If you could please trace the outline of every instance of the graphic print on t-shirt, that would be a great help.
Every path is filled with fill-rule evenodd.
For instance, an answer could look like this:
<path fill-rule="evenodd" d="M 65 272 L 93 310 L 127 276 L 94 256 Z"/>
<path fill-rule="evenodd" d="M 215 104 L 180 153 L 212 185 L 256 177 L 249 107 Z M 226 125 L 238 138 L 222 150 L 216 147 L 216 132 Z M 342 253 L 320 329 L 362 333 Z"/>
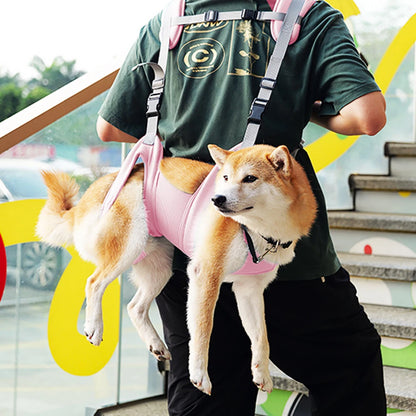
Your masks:
<path fill-rule="evenodd" d="M 228 65 L 228 75 L 245 76 L 264 77 L 269 59 L 270 49 L 270 36 L 264 31 L 266 23 L 263 23 L 260 28 L 254 27 L 250 21 L 242 20 L 244 21 L 234 21 L 233 26 Z M 265 50 L 263 45 L 267 45 Z M 267 56 L 262 56 L 266 53 Z"/>
<path fill-rule="evenodd" d="M 191 35 L 193 39 L 188 41 L 185 40 L 178 53 L 177 62 L 179 71 L 186 77 L 196 79 L 205 78 L 219 70 L 223 66 L 225 59 L 227 62 L 226 75 L 233 76 L 245 76 L 264 77 L 270 53 L 270 37 L 265 31 L 265 23 L 255 26 L 250 21 L 232 21 L 206 22 L 185 26 L 184 34 Z M 225 31 L 227 35 L 218 36 L 219 31 Z"/>
<path fill-rule="evenodd" d="M 189 25 L 184 28 L 184 32 L 185 36 L 191 36 L 193 39 L 183 44 L 178 53 L 177 63 L 179 71 L 185 76 L 189 78 L 199 79 L 204 78 L 217 71 L 223 64 L 225 57 L 225 53 L 224 46 L 217 40 L 212 38 L 216 32 L 231 24 L 229 21 L 220 21 L 216 22 L 206 22 Z"/>
<path fill-rule="evenodd" d="M 211 38 L 198 38 L 190 41 L 184 44 L 181 48 L 178 55 L 178 68 L 181 73 L 187 77 L 192 78 L 204 78 L 218 70 L 222 65 L 224 61 L 225 52 L 221 43 Z"/>

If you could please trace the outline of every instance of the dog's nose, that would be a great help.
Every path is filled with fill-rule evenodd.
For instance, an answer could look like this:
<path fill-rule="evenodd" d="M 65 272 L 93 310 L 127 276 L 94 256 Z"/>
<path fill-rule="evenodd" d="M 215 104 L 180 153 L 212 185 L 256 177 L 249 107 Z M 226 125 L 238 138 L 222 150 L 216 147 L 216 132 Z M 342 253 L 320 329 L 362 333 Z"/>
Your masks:
<path fill-rule="evenodd" d="M 212 198 L 211 199 L 215 206 L 220 207 L 224 205 L 226 201 L 226 197 L 223 195 L 216 195 Z"/>

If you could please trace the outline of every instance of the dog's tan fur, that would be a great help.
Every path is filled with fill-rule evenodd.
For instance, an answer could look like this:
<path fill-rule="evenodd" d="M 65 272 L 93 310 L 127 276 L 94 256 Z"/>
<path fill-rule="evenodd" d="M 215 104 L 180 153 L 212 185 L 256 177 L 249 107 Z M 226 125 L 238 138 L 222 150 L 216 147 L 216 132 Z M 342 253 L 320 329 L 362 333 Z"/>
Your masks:
<path fill-rule="evenodd" d="M 182 158 L 163 158 L 159 167 L 161 172 L 166 178 L 170 182 L 183 192 L 190 194 L 193 194 L 201 184 L 205 178 L 212 169 L 212 165 L 194 160 Z"/>
<path fill-rule="evenodd" d="M 296 242 L 308 233 L 316 215 L 316 202 L 305 173 L 283 145 L 277 148 L 264 145 L 258 145 L 231 153 L 212 145 L 208 148 L 219 169 L 216 190 L 226 200 L 222 206 L 211 206 L 201 215 L 199 232 L 195 242 L 195 251 L 188 267 L 190 281 L 188 303 L 188 325 L 190 333 L 190 347 L 189 368 L 191 381 L 200 389 L 210 395 L 211 385 L 207 371 L 209 340 L 212 329 L 214 311 L 221 283 L 232 282 L 242 322 L 252 343 L 252 364 L 253 380 L 262 390 L 271 391 L 272 384 L 268 370 L 268 358 L 269 350 L 264 316 L 263 291 L 274 278 L 278 265 L 291 262 Z M 167 282 L 171 273 L 172 245 L 163 238 L 154 238 L 148 235 L 146 212 L 142 199 L 143 165 L 137 165 L 111 209 L 101 217 L 100 207 L 116 174 L 107 175 L 94 182 L 76 205 L 74 201 L 79 188 L 66 174 L 43 172 L 50 196 L 39 216 L 37 233 L 43 241 L 56 245 L 74 244 L 82 257 L 96 264 L 97 268 L 88 280 L 86 288 L 87 309 L 84 330 L 89 342 L 99 346 L 103 333 L 101 299 L 108 284 L 124 271 L 132 266 L 132 278 L 138 289 L 128 306 L 129 316 L 148 347 L 158 359 L 170 359 L 170 353 L 154 329 L 148 317 L 150 304 Z M 168 180 L 184 192 L 193 193 L 211 169 L 211 165 L 179 158 L 162 160 L 161 170 Z M 275 270 L 252 277 L 232 274 L 244 264 L 248 250 L 239 225 L 247 225 L 258 253 L 266 252 L 268 245 L 262 235 L 282 242 L 293 241 L 289 248 L 279 246 L 264 257 L 276 265 Z M 147 256 L 135 265 L 135 260 L 143 250 Z"/>

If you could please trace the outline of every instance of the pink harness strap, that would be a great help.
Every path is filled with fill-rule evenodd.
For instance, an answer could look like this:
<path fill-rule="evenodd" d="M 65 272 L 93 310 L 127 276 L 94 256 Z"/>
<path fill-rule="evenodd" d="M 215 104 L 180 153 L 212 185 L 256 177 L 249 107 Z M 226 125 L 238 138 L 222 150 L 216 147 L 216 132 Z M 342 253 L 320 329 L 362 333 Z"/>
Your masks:
<path fill-rule="evenodd" d="M 177 0 L 171 2 L 163 12 L 167 14 L 165 18 L 183 16 L 185 12 L 185 0 Z M 286 13 L 292 0 L 267 0 L 269 5 L 273 12 L 282 13 Z M 169 40 L 169 49 L 175 48 L 179 41 L 183 30 L 183 25 L 179 25 L 175 26 L 171 26 Z M 271 33 L 275 41 L 277 40 L 283 22 L 278 20 L 274 20 L 270 22 L 271 28 Z M 289 43 L 289 45 L 295 43 L 299 35 L 301 26 L 300 21 L 295 24 L 293 29 Z M 299 15 L 302 19 L 317 0 L 306 0 Z"/>
<path fill-rule="evenodd" d="M 283 13 L 287 13 L 291 0 L 268 0 L 268 2 L 274 12 Z M 274 40 L 277 40 L 282 26 L 284 21 L 275 20 L 271 22 L 271 32 Z M 299 19 L 294 26 L 289 43 L 289 45 L 295 43 L 299 35 L 301 26 Z M 306 0 L 299 14 L 302 19 L 310 9 L 316 0 Z M 272 8 L 273 2 L 274 4 Z"/>
<path fill-rule="evenodd" d="M 277 267 L 277 265 L 264 260 L 258 263 L 254 263 L 252 259 L 251 255 L 248 254 L 245 262 L 243 266 L 237 271 L 232 274 L 237 275 L 253 275 L 271 272 Z"/>
<path fill-rule="evenodd" d="M 214 168 L 194 194 L 188 194 L 179 190 L 168 181 L 161 173 L 159 169 L 160 162 L 163 157 L 163 148 L 160 139 L 157 137 L 153 146 L 146 147 L 146 154 L 141 154 L 145 164 L 144 193 L 144 202 L 146 207 L 149 232 L 153 237 L 163 236 L 183 252 L 189 256 L 193 254 L 193 234 L 198 214 L 205 209 L 213 193 L 215 183 L 216 169 Z"/>
<path fill-rule="evenodd" d="M 145 166 L 144 173 L 143 198 L 146 209 L 149 234 L 154 237 L 163 236 L 178 248 L 190 257 L 194 251 L 193 243 L 199 214 L 208 207 L 210 197 L 214 194 L 215 180 L 218 169 L 214 167 L 194 194 L 187 194 L 174 187 L 161 173 L 159 169 L 160 162 L 163 157 L 163 147 L 157 135 L 153 145 L 145 143 L 146 135 L 132 149 L 123 163 L 119 173 L 106 196 L 102 206 L 102 216 L 106 213 L 111 207 L 128 178 L 131 171 L 138 158 L 142 158 Z M 274 270 L 276 265 L 264 260 L 257 264 L 253 262 L 252 258 L 249 254 L 242 268 L 232 274 L 245 275 L 260 274 Z M 145 257 L 145 253 L 141 253 L 135 264 Z"/>

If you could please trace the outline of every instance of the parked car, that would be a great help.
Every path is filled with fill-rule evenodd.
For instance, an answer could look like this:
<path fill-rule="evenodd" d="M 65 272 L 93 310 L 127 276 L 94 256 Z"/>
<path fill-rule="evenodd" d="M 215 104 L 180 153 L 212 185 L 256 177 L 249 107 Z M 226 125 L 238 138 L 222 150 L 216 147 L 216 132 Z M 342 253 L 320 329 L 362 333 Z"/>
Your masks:
<path fill-rule="evenodd" d="M 41 242 L 30 242 L 6 247 L 7 265 L 7 282 L 16 281 L 20 272 L 21 282 L 37 289 L 54 289 L 61 275 L 69 260 L 69 254 L 64 249 L 51 247 Z M 0 203 L 24 199 L 41 198 L 47 198 L 47 190 L 39 171 L 50 169 L 49 165 L 39 161 L 24 159 L 12 159 L 0 158 Z"/>

